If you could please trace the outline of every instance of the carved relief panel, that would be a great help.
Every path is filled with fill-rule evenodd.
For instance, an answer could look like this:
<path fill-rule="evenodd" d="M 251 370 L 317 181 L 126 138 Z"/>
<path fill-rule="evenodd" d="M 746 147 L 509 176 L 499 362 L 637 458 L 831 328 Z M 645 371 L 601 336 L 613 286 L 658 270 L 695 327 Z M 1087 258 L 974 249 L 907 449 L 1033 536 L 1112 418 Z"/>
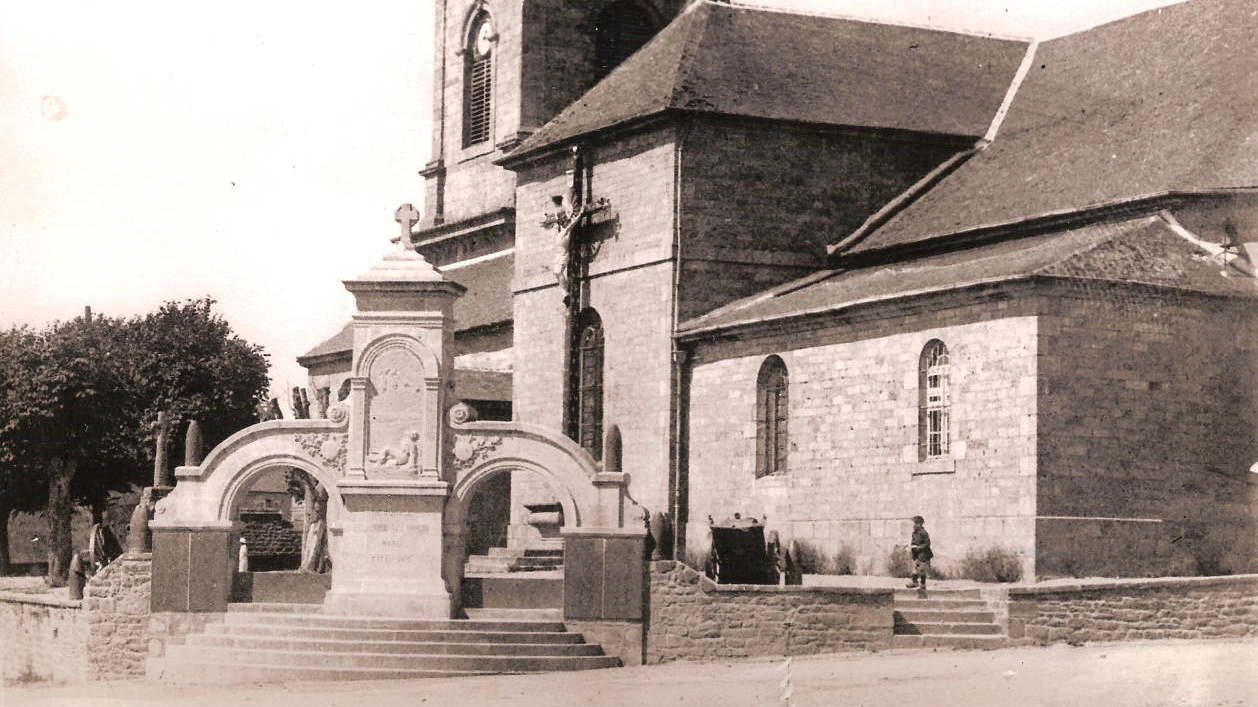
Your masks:
<path fill-rule="evenodd" d="M 422 434 L 423 414 L 426 392 L 423 366 L 419 358 L 407 348 L 397 346 L 382 352 L 373 361 L 369 372 L 366 459 L 365 470 L 368 478 L 407 476 L 418 476 L 421 468 L 421 444 L 430 443 Z"/>

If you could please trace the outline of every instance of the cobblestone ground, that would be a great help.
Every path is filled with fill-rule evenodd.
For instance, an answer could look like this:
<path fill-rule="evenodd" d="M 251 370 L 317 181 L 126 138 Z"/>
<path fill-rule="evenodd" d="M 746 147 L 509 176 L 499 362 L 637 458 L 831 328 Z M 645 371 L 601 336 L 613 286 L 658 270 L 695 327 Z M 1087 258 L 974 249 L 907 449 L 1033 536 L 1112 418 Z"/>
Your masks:
<path fill-rule="evenodd" d="M 936 707 L 983 705 L 1140 705 L 1258 705 L 1258 640 L 1168 641 L 1009 649 L 986 652 L 928 652 L 904 651 L 795 658 L 791 665 L 794 706 L 880 705 Z M 783 661 L 768 660 L 731 663 L 678 664 L 574 673 L 389 682 L 323 683 L 226 687 L 172 686 L 140 682 L 71 686 L 11 685 L 0 690 L 0 706 L 113 707 L 148 705 L 350 707 L 414 707 L 418 705 L 530 706 L 611 705 L 662 707 L 674 705 L 782 705 Z"/>

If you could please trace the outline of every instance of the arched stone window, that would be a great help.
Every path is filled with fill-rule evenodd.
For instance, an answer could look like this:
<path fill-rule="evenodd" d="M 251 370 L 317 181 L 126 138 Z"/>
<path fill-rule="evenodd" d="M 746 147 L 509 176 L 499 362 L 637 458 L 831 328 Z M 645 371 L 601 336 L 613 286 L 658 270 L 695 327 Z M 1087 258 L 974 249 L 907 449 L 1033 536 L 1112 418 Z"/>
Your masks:
<path fill-rule="evenodd" d="M 601 319 L 594 309 L 586 309 L 580 314 L 576 341 L 574 406 L 573 415 L 574 439 L 596 459 L 601 459 L 603 423 L 603 385 L 604 335 Z"/>
<path fill-rule="evenodd" d="M 650 15 L 639 3 L 632 0 L 620 0 L 609 5 L 595 18 L 595 53 L 599 79 L 606 75 L 649 41 L 656 31 L 656 24 Z"/>
<path fill-rule="evenodd" d="M 919 361 L 919 459 L 924 460 L 948 456 L 950 448 L 950 409 L 951 403 L 949 354 L 946 345 L 937 339 L 927 343 L 923 349 Z"/>
<path fill-rule="evenodd" d="M 481 11 L 472 24 L 465 53 L 464 79 L 463 142 L 464 148 L 488 141 L 492 134 L 493 72 L 493 51 L 497 36 L 488 13 Z"/>
<path fill-rule="evenodd" d="M 761 365 L 757 380 L 756 426 L 757 430 L 756 461 L 756 473 L 757 477 L 786 472 L 787 468 L 788 440 L 788 394 L 789 384 L 787 367 L 780 357 L 774 355 L 767 358 Z"/>

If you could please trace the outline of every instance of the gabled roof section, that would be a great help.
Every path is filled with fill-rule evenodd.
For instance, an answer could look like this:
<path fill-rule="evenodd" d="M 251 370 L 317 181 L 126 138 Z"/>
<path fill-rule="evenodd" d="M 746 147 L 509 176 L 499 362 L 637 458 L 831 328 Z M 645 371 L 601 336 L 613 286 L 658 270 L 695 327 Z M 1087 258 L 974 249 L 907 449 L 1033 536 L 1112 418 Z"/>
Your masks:
<path fill-rule="evenodd" d="M 828 270 L 738 301 L 680 325 L 683 338 L 696 338 L 706 333 L 841 310 L 877 302 L 1038 276 L 1158 286 L 1214 295 L 1258 297 L 1254 279 L 1237 272 L 1221 275 L 1228 267 L 1210 257 L 1209 253 L 1176 235 L 1165 220 L 1151 214 L 1123 221 L 1097 223 L 1056 233 L 1008 239 L 961 250 L 955 250 L 904 261 L 847 270 Z"/>
<path fill-rule="evenodd" d="M 1195 0 L 1143 13 L 1041 44 L 995 141 L 872 233 L 842 251 L 853 255 L 903 246 L 957 234 L 1010 228 L 1020 222 L 1158 194 L 1258 186 L 1258 6 L 1250 0 Z"/>
<path fill-rule="evenodd" d="M 771 119 L 977 137 L 984 135 L 1025 53 L 1027 42 L 839 18 L 756 9 L 702 1 L 693 3 L 650 42 L 506 157 L 505 162 L 577 137 L 671 110 L 717 113 Z"/>
<path fill-rule="evenodd" d="M 501 254 L 470 262 L 465 265 L 438 268 L 445 278 L 463 285 L 467 290 L 463 296 L 455 300 L 453 314 L 456 331 L 463 331 L 512 321 L 511 285 L 514 259 L 513 251 L 506 251 Z M 299 365 L 307 366 L 326 356 L 349 355 L 352 350 L 353 341 L 351 324 L 346 324 L 341 330 L 298 358 Z"/>

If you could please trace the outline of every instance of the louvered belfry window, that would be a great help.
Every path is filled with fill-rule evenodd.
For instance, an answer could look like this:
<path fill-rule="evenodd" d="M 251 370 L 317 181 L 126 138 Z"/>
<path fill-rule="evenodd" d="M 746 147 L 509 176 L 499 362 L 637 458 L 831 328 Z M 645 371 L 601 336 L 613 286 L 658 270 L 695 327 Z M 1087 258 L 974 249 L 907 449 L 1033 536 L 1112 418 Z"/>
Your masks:
<path fill-rule="evenodd" d="M 576 422 L 578 443 L 596 459 L 601 459 L 603 423 L 603 382 L 604 338 L 601 320 L 595 310 L 586 310 L 582 315 L 578 342 L 577 369 Z"/>
<path fill-rule="evenodd" d="M 788 440 L 788 402 L 789 382 L 787 368 L 781 358 L 775 355 L 766 359 L 761 366 L 757 381 L 757 418 L 756 473 L 757 477 L 786 472 L 787 468 Z"/>
<path fill-rule="evenodd" d="M 492 55 L 494 35 L 488 14 L 482 13 L 475 24 L 466 54 L 465 73 L 463 145 L 467 147 L 489 140 L 491 135 L 493 80 Z"/>
<path fill-rule="evenodd" d="M 923 460 L 948 456 L 950 448 L 951 371 L 948 349 L 942 341 L 932 340 L 924 347 L 919 360 L 919 459 Z"/>
<path fill-rule="evenodd" d="M 640 5 L 632 0 L 622 0 L 613 3 L 602 11 L 595 20 L 595 52 L 600 78 L 610 72 L 649 41 L 656 32 L 655 24 Z"/>

